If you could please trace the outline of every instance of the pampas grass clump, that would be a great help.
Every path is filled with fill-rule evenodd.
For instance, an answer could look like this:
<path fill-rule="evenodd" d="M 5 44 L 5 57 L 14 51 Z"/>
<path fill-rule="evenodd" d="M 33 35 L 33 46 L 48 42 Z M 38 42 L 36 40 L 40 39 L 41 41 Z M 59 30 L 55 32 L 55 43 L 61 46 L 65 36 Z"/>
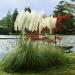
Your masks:
<path fill-rule="evenodd" d="M 30 70 L 37 70 L 46 69 L 52 66 L 61 65 L 66 63 L 67 59 L 64 54 L 62 49 L 58 47 L 47 44 L 47 46 L 45 43 L 41 44 L 42 45 L 36 44 L 34 46 L 34 43 L 30 41 L 26 41 L 26 42 L 20 45 L 19 48 L 18 48 L 12 52 L 11 52 L 8 54 L 6 56 L 3 60 L 2 62 L 3 66 L 3 69 L 7 71 L 19 71 L 23 70 L 21 71 L 25 70 L 23 71 Z"/>

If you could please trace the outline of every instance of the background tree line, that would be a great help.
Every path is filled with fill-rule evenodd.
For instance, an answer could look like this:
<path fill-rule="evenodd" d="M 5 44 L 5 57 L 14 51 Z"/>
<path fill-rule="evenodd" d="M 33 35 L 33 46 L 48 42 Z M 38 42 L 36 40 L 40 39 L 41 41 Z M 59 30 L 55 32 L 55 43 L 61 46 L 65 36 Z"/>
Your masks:
<path fill-rule="evenodd" d="M 63 16 L 63 15 L 68 13 L 69 14 L 73 16 L 69 19 L 64 21 L 62 27 L 61 28 L 61 32 L 53 32 L 56 34 L 75 34 L 75 13 L 74 15 L 75 11 L 75 5 L 72 4 L 65 1 L 60 1 L 59 3 L 55 8 L 53 12 L 53 16 L 55 17 L 59 16 Z M 18 34 L 18 32 L 15 32 L 14 29 L 14 23 L 18 14 L 18 11 L 15 7 L 15 9 L 12 15 L 9 10 L 7 14 L 5 18 L 4 16 L 4 18 L 0 20 L 0 34 Z M 31 12 L 31 11 L 30 7 L 25 7 L 24 11 L 28 11 Z"/>
<path fill-rule="evenodd" d="M 4 18 L 0 20 L 0 34 L 3 34 L 1 35 L 6 34 L 4 35 L 11 34 L 18 34 L 18 32 L 15 32 L 14 29 L 14 23 L 18 14 L 18 11 L 16 7 L 12 15 L 10 12 L 11 11 L 8 11 L 6 17 L 2 17 Z M 23 10 L 26 12 L 27 11 L 31 12 L 31 11 L 30 7 L 27 7 Z"/>
<path fill-rule="evenodd" d="M 61 31 L 59 32 L 54 32 L 57 34 L 61 34 L 70 35 L 71 33 L 71 35 L 75 34 L 75 13 L 74 15 L 75 11 L 75 5 L 72 4 L 65 1 L 60 1 L 58 5 L 56 6 L 54 12 L 53 10 L 53 15 L 54 17 L 66 15 L 65 14 L 71 15 L 71 18 L 66 20 L 62 23 Z"/>

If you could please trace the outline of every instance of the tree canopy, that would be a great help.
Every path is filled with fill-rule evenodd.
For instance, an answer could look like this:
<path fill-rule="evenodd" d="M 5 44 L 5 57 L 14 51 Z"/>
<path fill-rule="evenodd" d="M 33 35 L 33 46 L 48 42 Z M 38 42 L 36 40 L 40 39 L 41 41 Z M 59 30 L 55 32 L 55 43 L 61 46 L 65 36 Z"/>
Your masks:
<path fill-rule="evenodd" d="M 57 34 L 75 34 L 75 22 L 74 24 L 75 20 L 74 13 L 75 9 L 74 11 L 74 5 L 69 3 L 65 1 L 60 1 L 58 5 L 56 6 L 54 11 L 53 12 L 53 16 L 56 17 L 61 17 L 58 19 L 62 19 L 61 16 L 64 16 L 66 14 L 71 16 L 72 17 L 63 21 L 61 27 L 61 31 L 59 32 L 54 32 Z"/>

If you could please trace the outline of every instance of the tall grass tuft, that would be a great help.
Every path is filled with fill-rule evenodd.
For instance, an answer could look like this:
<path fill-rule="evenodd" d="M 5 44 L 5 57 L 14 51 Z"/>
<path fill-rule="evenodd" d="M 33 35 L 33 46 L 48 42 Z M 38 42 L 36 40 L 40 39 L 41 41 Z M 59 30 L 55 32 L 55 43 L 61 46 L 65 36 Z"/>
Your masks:
<path fill-rule="evenodd" d="M 23 71 L 30 70 L 36 70 L 47 69 L 49 67 L 59 65 L 65 64 L 67 61 L 67 59 L 65 55 L 64 54 L 63 50 L 61 48 L 47 44 L 43 43 L 42 42 L 39 46 L 39 42 L 37 43 L 30 42 L 32 41 L 30 40 L 26 41 L 24 43 L 20 44 L 19 48 L 15 49 L 17 50 L 12 51 L 6 55 L 7 56 L 3 59 L 2 63 L 3 65 L 3 69 L 7 71 L 20 71 L 25 70 Z"/>

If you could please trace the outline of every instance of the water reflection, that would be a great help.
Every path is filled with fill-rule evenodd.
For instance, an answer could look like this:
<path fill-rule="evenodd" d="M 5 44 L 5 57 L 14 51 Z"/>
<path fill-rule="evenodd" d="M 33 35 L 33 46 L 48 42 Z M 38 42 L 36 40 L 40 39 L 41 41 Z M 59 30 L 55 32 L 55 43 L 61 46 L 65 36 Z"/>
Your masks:
<path fill-rule="evenodd" d="M 2 59 L 8 51 L 9 51 L 17 47 L 18 39 L 17 40 L 18 37 L 17 36 L 7 35 L 0 35 L 0 58 Z"/>

